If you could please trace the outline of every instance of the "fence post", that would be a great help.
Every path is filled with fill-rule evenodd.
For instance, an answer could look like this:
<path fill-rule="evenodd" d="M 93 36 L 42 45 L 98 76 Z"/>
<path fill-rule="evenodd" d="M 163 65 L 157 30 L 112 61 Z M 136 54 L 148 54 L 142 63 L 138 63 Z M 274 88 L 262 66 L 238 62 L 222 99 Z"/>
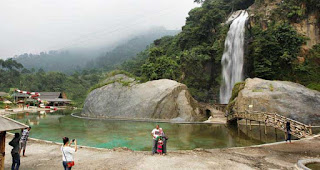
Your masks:
<path fill-rule="evenodd" d="M 266 122 L 265 122 L 264 126 L 265 136 L 267 133 L 267 129 Z"/>
<path fill-rule="evenodd" d="M 311 136 L 312 134 L 312 127 L 310 123 L 309 125 L 309 132 Z"/>

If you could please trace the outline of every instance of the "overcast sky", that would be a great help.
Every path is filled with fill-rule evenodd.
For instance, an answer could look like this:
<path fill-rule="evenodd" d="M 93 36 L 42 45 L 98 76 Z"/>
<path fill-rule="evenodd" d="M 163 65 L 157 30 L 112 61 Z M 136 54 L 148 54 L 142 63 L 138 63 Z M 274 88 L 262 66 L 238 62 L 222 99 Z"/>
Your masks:
<path fill-rule="evenodd" d="M 181 29 L 190 10 L 198 5 L 191 0 L 0 0 L 0 58 L 5 58 L 24 53 L 38 53 L 43 51 L 63 49 L 73 47 L 84 47 L 89 48 L 113 43 L 118 39 L 131 35 L 137 31 L 155 26 L 163 26 L 168 29 Z"/>

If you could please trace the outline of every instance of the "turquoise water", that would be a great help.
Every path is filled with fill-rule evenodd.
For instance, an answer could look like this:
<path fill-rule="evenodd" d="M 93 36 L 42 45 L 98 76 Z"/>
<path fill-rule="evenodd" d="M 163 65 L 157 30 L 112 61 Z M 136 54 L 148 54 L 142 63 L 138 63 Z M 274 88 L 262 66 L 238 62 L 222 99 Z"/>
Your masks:
<path fill-rule="evenodd" d="M 313 170 L 320 170 L 320 163 L 308 163 L 310 164 L 306 164 L 306 168 L 307 167 Z"/>
<path fill-rule="evenodd" d="M 30 132 L 30 137 L 57 142 L 62 142 L 62 138 L 66 136 L 72 139 L 77 139 L 78 144 L 88 146 L 103 148 L 127 147 L 133 150 L 151 150 L 152 137 L 151 136 L 151 130 L 155 127 L 157 123 L 153 122 L 114 121 L 110 120 L 91 120 L 76 118 L 71 116 L 69 111 L 59 111 L 52 113 L 39 112 L 35 113 L 25 113 L 14 115 L 11 118 L 21 122 L 32 126 L 32 130 Z M 223 148 L 241 146 L 247 146 L 273 142 L 283 140 L 283 132 L 277 132 L 277 137 L 273 128 L 268 128 L 268 135 L 263 135 L 263 128 L 254 127 L 251 132 L 245 126 L 241 126 L 239 130 L 235 128 L 230 128 L 225 125 L 211 124 L 182 124 L 158 123 L 163 129 L 169 138 L 168 143 L 168 150 L 187 150 L 197 148 Z"/>

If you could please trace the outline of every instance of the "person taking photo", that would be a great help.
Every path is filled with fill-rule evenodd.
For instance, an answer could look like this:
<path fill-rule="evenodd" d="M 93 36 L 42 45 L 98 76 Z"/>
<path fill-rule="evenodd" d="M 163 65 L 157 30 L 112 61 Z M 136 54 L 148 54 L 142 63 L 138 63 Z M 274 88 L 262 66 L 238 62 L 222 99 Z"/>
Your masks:
<path fill-rule="evenodd" d="M 64 137 L 63 140 L 63 146 L 61 148 L 62 154 L 62 158 L 63 162 L 62 163 L 65 170 L 71 170 L 71 169 L 74 165 L 74 160 L 73 155 L 77 150 L 77 141 L 74 139 L 70 142 L 68 137 Z M 71 145 L 74 141 L 74 148 L 71 147 Z"/>

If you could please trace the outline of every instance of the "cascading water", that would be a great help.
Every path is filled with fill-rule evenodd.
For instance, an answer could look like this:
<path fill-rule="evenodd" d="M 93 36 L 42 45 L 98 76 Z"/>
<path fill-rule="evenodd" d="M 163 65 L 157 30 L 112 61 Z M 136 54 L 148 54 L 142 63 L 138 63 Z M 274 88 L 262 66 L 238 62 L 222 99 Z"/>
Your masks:
<path fill-rule="evenodd" d="M 225 48 L 221 63 L 222 65 L 222 72 L 223 80 L 222 84 L 220 88 L 220 104 L 226 104 L 228 103 L 232 93 L 232 89 L 235 83 L 243 81 L 243 74 L 244 48 L 245 26 L 246 21 L 248 17 L 248 13 L 244 10 L 242 10 L 238 16 L 232 22 L 229 29 L 225 42 Z"/>

